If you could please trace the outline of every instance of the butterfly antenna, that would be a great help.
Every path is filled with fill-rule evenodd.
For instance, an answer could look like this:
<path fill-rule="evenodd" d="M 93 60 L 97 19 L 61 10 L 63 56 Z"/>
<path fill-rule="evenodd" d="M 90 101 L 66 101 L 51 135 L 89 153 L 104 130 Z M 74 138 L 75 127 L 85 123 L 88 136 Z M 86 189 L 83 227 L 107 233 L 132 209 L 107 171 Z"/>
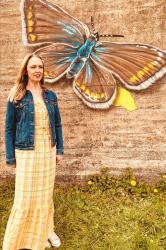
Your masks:
<path fill-rule="evenodd" d="M 99 37 L 124 37 L 124 35 L 118 35 L 114 34 L 110 35 L 111 34 L 106 34 L 104 35 L 99 35 Z"/>
<path fill-rule="evenodd" d="M 91 15 L 91 25 L 94 33 L 95 33 L 94 22 L 93 21 L 93 17 Z"/>

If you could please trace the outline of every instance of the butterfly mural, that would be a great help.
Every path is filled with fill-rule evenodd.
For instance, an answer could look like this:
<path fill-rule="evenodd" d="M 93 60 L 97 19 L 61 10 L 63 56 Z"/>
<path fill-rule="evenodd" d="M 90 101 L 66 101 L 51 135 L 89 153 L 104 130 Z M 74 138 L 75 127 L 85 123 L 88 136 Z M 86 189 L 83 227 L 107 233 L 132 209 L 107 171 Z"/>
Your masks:
<path fill-rule="evenodd" d="M 92 33 L 87 25 L 73 17 L 64 10 L 56 5 L 44 0 L 22 0 L 20 5 L 22 24 L 22 39 L 25 46 L 33 46 L 46 45 L 34 51 L 35 54 L 39 55 L 44 59 L 45 65 L 45 80 L 50 83 L 54 83 L 65 75 L 69 79 L 73 79 L 73 90 L 82 100 L 88 107 L 96 109 L 107 109 L 113 104 L 117 97 L 118 89 L 117 79 L 127 90 L 142 90 L 149 87 L 166 74 L 166 53 L 158 48 L 149 45 L 141 44 L 120 43 L 101 40 L 100 38 L 104 36 L 95 31 L 93 21 L 91 19 Z M 105 35 L 108 36 L 122 36 L 120 35 Z"/>

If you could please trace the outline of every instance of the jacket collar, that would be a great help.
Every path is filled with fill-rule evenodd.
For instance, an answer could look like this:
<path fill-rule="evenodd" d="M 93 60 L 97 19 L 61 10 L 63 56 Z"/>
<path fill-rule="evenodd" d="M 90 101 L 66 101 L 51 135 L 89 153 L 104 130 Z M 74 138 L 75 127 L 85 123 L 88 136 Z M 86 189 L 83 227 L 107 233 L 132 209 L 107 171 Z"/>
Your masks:
<path fill-rule="evenodd" d="M 45 89 L 42 88 L 42 94 L 44 99 L 47 99 L 47 94 L 49 90 Z M 32 97 L 32 92 L 30 90 L 26 89 L 26 93 L 29 93 Z"/>

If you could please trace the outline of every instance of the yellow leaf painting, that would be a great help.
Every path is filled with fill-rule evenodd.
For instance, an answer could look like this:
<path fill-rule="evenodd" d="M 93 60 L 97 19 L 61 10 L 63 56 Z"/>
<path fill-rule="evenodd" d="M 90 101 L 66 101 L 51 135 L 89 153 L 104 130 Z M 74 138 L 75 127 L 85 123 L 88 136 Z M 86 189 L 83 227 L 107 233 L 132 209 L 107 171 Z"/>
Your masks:
<path fill-rule="evenodd" d="M 128 110 L 129 111 L 133 111 L 137 109 L 137 107 L 135 103 L 135 101 L 131 93 L 127 90 L 121 87 L 118 87 L 117 92 L 117 96 L 113 104 L 115 106 L 120 106 Z"/>

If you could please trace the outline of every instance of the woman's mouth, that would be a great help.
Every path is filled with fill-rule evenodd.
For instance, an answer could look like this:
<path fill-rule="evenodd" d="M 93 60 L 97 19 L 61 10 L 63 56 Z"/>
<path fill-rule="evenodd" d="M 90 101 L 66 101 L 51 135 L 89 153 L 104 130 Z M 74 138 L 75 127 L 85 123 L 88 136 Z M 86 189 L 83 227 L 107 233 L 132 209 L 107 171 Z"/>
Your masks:
<path fill-rule="evenodd" d="M 36 74 L 33 76 L 38 77 L 42 76 L 40 75 L 42 74 Z"/>

